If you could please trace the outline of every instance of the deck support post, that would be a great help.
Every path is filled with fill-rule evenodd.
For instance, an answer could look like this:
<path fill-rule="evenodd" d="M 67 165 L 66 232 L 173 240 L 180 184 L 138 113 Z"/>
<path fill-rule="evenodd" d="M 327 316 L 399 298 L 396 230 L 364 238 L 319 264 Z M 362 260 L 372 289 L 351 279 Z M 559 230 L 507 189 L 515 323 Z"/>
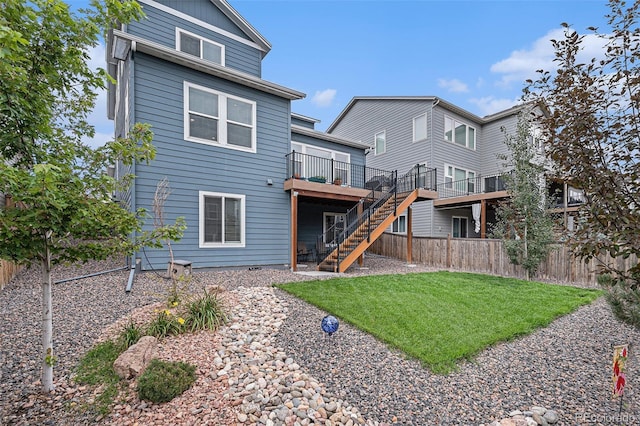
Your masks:
<path fill-rule="evenodd" d="M 406 228 L 407 236 L 407 252 L 406 256 L 407 260 L 407 263 L 411 264 L 412 262 L 412 208 L 410 205 L 407 209 L 407 230 Z"/>
<path fill-rule="evenodd" d="M 487 219 L 486 216 L 487 204 L 486 200 L 481 200 L 481 238 L 484 239 L 486 238 Z"/>
<path fill-rule="evenodd" d="M 297 248 L 298 208 L 298 193 L 292 190 L 291 193 L 291 243 L 291 271 L 296 273 L 297 269 Z"/>
<path fill-rule="evenodd" d="M 359 202 L 357 208 L 357 214 L 360 218 L 363 212 L 363 203 L 361 202 Z M 358 257 L 358 264 L 361 268 L 363 266 L 364 262 L 364 253 Z"/>

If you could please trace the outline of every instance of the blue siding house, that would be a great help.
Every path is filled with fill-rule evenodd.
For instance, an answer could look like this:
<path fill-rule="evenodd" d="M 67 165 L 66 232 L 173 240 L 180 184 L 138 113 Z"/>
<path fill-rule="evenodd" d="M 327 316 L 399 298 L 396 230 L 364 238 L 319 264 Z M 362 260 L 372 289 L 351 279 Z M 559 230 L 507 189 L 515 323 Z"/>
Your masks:
<path fill-rule="evenodd" d="M 365 203 L 384 194 L 370 184 L 383 176 L 398 176 L 390 172 L 369 169 L 364 165 L 368 144 L 316 131 L 313 119 L 291 113 L 291 101 L 303 98 L 304 93 L 261 79 L 261 61 L 271 48 L 270 44 L 224 0 L 139 0 L 146 15 L 145 19 L 111 30 L 108 40 L 108 70 L 117 82 L 109 88 L 109 115 L 114 121 L 116 137 L 125 136 L 134 122 L 149 123 L 152 127 L 157 155 L 151 164 L 134 164 L 135 183 L 130 192 L 118 197 L 132 209 L 144 208 L 152 213 L 157 184 L 166 178 L 171 192 L 164 204 L 165 224 L 181 216 L 186 219 L 187 229 L 182 240 L 172 245 L 174 258 L 188 260 L 195 267 L 226 267 L 271 266 L 296 268 L 298 260 L 333 258 L 326 266 L 331 270 L 346 269 L 370 245 L 370 233 L 355 252 L 353 239 L 343 244 L 346 237 L 344 224 L 350 210 L 362 214 Z M 167 269 L 168 249 L 147 249 L 135 254 L 144 269 Z M 393 207 L 383 219 L 394 220 L 401 202 L 394 188 Z M 368 206 L 364 211 L 368 215 L 377 209 Z M 348 264 L 337 265 L 351 255 Z M 415 192 L 412 199 L 426 194 Z M 340 241 L 333 239 L 338 234 L 343 234 Z M 115 173 L 123 173 L 119 164 Z M 391 192 L 385 188 L 386 200 Z"/>

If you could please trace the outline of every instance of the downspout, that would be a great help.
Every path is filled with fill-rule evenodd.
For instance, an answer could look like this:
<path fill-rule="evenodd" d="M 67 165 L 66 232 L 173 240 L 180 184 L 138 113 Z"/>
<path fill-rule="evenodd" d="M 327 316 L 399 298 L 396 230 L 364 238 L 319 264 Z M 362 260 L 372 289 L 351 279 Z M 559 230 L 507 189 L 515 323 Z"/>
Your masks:
<path fill-rule="evenodd" d="M 127 77 L 129 81 L 128 84 L 128 94 L 127 103 L 128 101 L 127 111 L 129 115 L 129 127 L 133 123 L 135 123 L 135 101 L 134 80 L 135 69 L 134 54 L 136 47 L 135 42 L 132 42 L 131 48 L 129 74 Z M 139 267 L 139 263 L 136 259 L 136 251 L 131 255 L 130 264 L 130 272 L 129 277 L 125 291 L 127 294 L 131 292 L 137 269 Z M 131 212 L 136 212 L 136 192 L 135 177 L 133 183 L 131 190 L 130 201 L 130 206 Z M 136 163 L 135 159 L 132 163 L 130 172 L 134 177 L 136 174 Z M 135 240 L 136 236 L 134 232 L 130 239 Z"/>
<path fill-rule="evenodd" d="M 53 284 L 59 284 L 83 279 L 102 275 L 107 274 L 113 272 L 121 271 L 126 269 L 130 267 L 126 264 L 125 266 L 113 269 L 98 272 L 80 276 L 59 280 L 54 282 Z"/>
<path fill-rule="evenodd" d="M 440 99 L 436 97 L 432 104 L 431 114 L 430 115 L 430 129 L 431 134 L 430 143 L 430 160 L 429 158 L 430 163 L 426 164 L 428 168 L 431 163 L 431 168 L 435 168 L 433 162 L 434 141 L 433 120 L 434 109 L 439 103 Z M 430 215 L 430 234 L 433 238 L 434 232 L 434 217 L 435 209 L 433 206 L 433 200 Z M 436 172 L 435 180 L 437 183 L 437 168 L 435 174 Z M 437 184 L 436 187 L 437 190 Z"/>

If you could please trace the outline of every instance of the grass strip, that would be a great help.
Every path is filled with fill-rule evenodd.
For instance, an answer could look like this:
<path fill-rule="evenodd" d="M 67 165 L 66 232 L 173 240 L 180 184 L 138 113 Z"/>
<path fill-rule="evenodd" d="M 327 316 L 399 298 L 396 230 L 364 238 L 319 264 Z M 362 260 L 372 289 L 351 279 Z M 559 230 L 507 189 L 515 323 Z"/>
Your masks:
<path fill-rule="evenodd" d="M 446 374 L 456 369 L 456 362 L 470 358 L 489 346 L 524 335 L 549 324 L 555 319 L 593 301 L 601 295 L 601 291 L 478 274 L 450 272 L 443 272 L 369 276 L 300 282 L 277 285 L 283 290 L 371 334 L 383 342 L 421 361 L 435 373 Z"/>

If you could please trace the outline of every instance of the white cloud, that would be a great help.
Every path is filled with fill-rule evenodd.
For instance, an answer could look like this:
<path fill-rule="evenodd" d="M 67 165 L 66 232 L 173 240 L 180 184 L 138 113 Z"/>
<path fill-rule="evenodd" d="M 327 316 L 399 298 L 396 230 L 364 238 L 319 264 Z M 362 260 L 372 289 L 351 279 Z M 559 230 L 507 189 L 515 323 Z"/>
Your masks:
<path fill-rule="evenodd" d="M 438 86 L 445 89 L 449 92 L 456 93 L 465 93 L 469 91 L 468 86 L 464 83 L 457 79 L 452 79 L 448 80 L 444 79 L 438 79 Z"/>
<path fill-rule="evenodd" d="M 514 84 L 523 84 L 526 79 L 535 79 L 537 70 L 553 71 L 556 67 L 553 61 L 555 57 L 554 50 L 551 40 L 564 40 L 565 28 L 558 28 L 550 31 L 546 34 L 535 41 L 530 48 L 513 51 L 508 58 L 502 60 L 492 65 L 490 69 L 493 73 L 503 74 L 497 86 L 508 87 Z M 587 34 L 584 38 L 582 45 L 582 49 L 578 55 L 578 61 L 587 61 L 594 57 L 598 58 L 602 57 L 604 52 L 602 39 L 592 34 Z"/>
<path fill-rule="evenodd" d="M 479 109 L 479 115 L 484 116 L 496 113 L 510 108 L 520 103 L 519 99 L 494 98 L 493 96 L 488 96 L 486 97 L 469 99 L 469 103 L 476 105 Z"/>
<path fill-rule="evenodd" d="M 316 106 L 321 107 L 326 107 L 330 106 L 335 98 L 337 91 L 334 89 L 328 89 L 321 91 L 317 91 L 311 100 Z"/>

